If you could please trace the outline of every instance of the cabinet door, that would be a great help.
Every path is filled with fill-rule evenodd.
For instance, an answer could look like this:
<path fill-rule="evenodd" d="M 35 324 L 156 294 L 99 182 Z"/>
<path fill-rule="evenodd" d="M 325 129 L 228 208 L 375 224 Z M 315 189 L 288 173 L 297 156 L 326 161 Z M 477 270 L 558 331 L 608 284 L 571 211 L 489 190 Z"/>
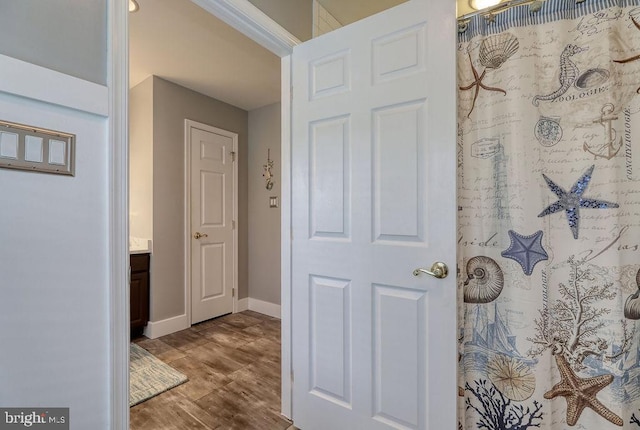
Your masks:
<path fill-rule="evenodd" d="M 136 328 L 145 326 L 148 320 L 148 302 L 149 276 L 148 272 L 131 273 L 130 292 L 130 322 L 131 328 Z"/>

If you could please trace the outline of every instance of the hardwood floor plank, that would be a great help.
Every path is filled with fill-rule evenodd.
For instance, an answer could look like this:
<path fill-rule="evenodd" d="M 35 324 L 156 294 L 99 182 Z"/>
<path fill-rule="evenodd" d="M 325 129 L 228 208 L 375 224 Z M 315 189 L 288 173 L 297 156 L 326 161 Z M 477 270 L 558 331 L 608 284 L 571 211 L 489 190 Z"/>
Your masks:
<path fill-rule="evenodd" d="M 165 362 L 168 363 L 184 357 L 187 355 L 183 352 L 171 346 L 159 339 L 152 339 L 144 338 L 136 342 L 140 346 L 148 351 L 156 357 Z"/>
<path fill-rule="evenodd" d="M 256 335 L 245 333 L 241 330 L 229 325 L 223 323 L 216 326 L 205 329 L 199 332 L 203 336 L 208 340 L 219 344 L 223 346 L 227 346 L 232 348 L 236 348 L 242 345 L 256 340 Z"/>
<path fill-rule="evenodd" d="M 280 415 L 280 320 L 251 311 L 247 311 L 204 322 L 183 331 L 152 340 L 143 337 L 135 340 L 139 345 L 188 376 L 188 382 L 131 408 L 130 430 L 181 430 L 185 429 L 204 430 L 287 430 L 292 423 Z"/>
<path fill-rule="evenodd" d="M 184 330 L 161 337 L 162 342 L 166 343 L 174 348 L 184 352 L 188 351 L 201 345 L 209 341 L 196 331 L 189 328 Z"/>

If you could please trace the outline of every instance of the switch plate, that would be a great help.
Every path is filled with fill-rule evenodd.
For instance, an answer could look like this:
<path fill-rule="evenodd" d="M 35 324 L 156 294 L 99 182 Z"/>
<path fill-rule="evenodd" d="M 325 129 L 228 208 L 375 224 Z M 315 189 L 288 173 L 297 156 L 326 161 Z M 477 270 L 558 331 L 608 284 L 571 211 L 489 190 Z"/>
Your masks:
<path fill-rule="evenodd" d="M 0 120 L 0 168 L 18 169 L 36 172 L 74 176 L 75 170 L 75 135 L 73 134 L 26 125 L 13 123 Z"/>
<path fill-rule="evenodd" d="M 269 199 L 269 207 L 272 208 L 278 208 L 279 206 L 279 200 L 277 196 L 271 196 Z"/>

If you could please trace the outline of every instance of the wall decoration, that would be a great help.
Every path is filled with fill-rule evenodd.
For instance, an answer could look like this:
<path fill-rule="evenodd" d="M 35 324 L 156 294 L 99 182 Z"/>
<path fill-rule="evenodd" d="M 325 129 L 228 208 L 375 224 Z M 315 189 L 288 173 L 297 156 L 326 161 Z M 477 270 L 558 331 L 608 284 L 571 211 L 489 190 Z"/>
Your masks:
<path fill-rule="evenodd" d="M 273 177 L 272 169 L 274 166 L 274 161 L 270 159 L 270 149 L 268 149 L 267 163 L 263 166 L 264 170 L 263 177 L 265 178 L 266 182 L 266 187 L 267 191 L 272 189 L 274 184 Z"/>

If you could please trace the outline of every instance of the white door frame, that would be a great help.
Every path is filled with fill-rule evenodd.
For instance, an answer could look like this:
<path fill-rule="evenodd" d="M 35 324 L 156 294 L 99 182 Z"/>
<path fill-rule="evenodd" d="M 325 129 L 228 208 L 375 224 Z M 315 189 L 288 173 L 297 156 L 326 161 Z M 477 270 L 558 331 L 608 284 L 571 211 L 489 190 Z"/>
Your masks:
<path fill-rule="evenodd" d="M 129 205 L 128 200 L 129 190 L 128 99 L 129 84 L 128 73 L 128 2 L 124 0 L 107 0 L 108 33 L 107 38 L 107 81 L 109 102 L 108 137 L 108 177 L 109 200 L 108 204 L 109 244 L 109 299 L 110 375 L 108 375 L 109 387 L 109 429 L 114 430 L 129 430 L 129 347 L 130 325 L 129 302 Z"/>
<path fill-rule="evenodd" d="M 197 128 L 231 137 L 233 140 L 233 150 L 235 154 L 235 162 L 232 163 L 233 167 L 233 182 L 234 180 L 232 203 L 232 219 L 237 222 L 238 216 L 238 166 L 239 162 L 238 143 L 238 134 L 206 124 L 194 121 L 189 119 L 185 119 L 185 132 L 184 139 L 185 145 L 184 158 L 184 168 L 185 172 L 184 181 L 184 187 L 185 230 L 184 234 L 185 268 L 185 304 L 188 324 L 192 325 L 192 312 L 191 299 L 192 295 L 191 274 L 191 240 L 192 236 L 191 223 L 191 143 L 190 132 L 191 128 Z M 233 296 L 233 313 L 238 312 L 238 228 L 233 228 L 233 268 L 234 274 L 232 287 L 236 293 Z"/>
<path fill-rule="evenodd" d="M 109 400 L 110 430 L 129 430 L 129 284 L 129 252 L 128 248 L 129 232 L 128 209 L 129 182 L 128 173 L 128 86 L 128 2 L 124 0 L 107 0 L 108 34 L 108 51 L 107 55 L 109 102 L 109 158 L 110 168 L 109 189 L 110 197 L 109 204 L 110 308 L 109 312 L 110 350 Z M 291 300 L 291 230 L 290 95 L 290 55 L 293 49 L 300 41 L 246 0 L 191 0 L 196 4 L 230 25 L 281 58 L 282 92 L 281 204 L 282 246 L 281 256 L 282 296 L 281 315 L 282 329 L 282 414 L 291 418 Z"/>

